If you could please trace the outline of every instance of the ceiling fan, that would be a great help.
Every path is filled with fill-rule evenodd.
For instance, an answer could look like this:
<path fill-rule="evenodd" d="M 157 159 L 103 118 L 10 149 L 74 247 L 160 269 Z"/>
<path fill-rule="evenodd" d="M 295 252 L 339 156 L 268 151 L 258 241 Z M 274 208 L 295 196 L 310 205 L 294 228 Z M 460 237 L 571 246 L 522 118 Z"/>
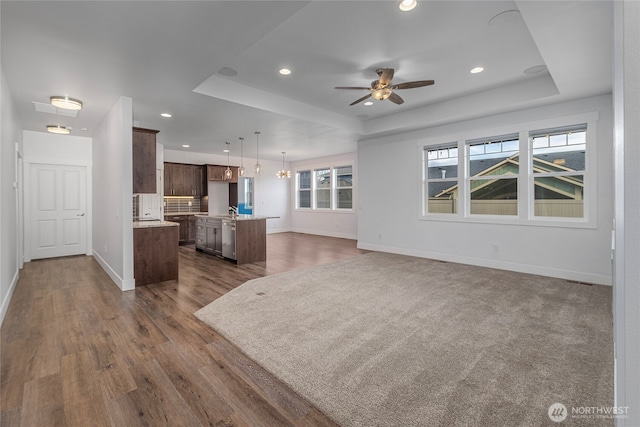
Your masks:
<path fill-rule="evenodd" d="M 404 101 L 400 96 L 393 92 L 392 90 L 417 88 L 434 84 L 434 80 L 425 80 L 408 82 L 396 84 L 391 83 L 394 73 L 394 68 L 381 68 L 376 70 L 379 77 L 379 79 L 372 82 L 370 87 L 335 87 L 335 89 L 358 90 L 368 90 L 371 92 L 363 97 L 351 103 L 351 106 L 361 102 L 371 97 L 378 100 L 383 100 L 388 99 L 397 105 L 404 103 Z"/>

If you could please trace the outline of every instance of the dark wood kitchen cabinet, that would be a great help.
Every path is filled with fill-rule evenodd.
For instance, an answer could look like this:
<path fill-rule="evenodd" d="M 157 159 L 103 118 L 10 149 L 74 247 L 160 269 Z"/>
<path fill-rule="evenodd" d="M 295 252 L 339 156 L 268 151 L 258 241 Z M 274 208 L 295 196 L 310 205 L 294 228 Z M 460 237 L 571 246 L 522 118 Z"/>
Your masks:
<path fill-rule="evenodd" d="M 195 215 L 165 215 L 164 217 L 165 221 L 175 222 L 179 224 L 179 237 L 178 241 L 180 245 L 188 244 L 192 244 L 196 242 L 197 224 Z"/>
<path fill-rule="evenodd" d="M 148 227 L 134 228 L 133 233 L 134 257 L 134 275 L 136 287 L 149 284 L 178 279 L 178 227 L 174 226 L 162 226 L 160 227 Z"/>
<path fill-rule="evenodd" d="M 133 194 L 150 193 L 157 193 L 156 180 L 156 134 L 160 131 L 133 127 L 132 148 L 133 180 Z"/>
<path fill-rule="evenodd" d="M 189 196 L 200 197 L 207 194 L 203 186 L 204 165 L 198 165 L 164 162 L 164 196 Z"/>
<path fill-rule="evenodd" d="M 229 167 L 232 172 L 232 176 L 231 179 L 225 179 L 225 172 L 228 166 L 214 165 L 207 165 L 207 177 L 208 181 L 219 181 L 233 183 L 238 183 L 238 167 L 234 166 Z"/>

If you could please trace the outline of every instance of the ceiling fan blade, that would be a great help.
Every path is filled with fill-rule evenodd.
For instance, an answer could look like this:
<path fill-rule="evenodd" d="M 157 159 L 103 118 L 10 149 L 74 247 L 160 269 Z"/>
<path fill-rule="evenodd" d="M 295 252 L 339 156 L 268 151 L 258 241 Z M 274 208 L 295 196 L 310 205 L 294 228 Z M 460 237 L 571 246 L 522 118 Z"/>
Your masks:
<path fill-rule="evenodd" d="M 391 93 L 391 95 L 387 99 L 394 103 L 399 105 L 404 103 L 404 101 L 400 96 L 395 93 Z"/>
<path fill-rule="evenodd" d="M 368 87 L 334 87 L 334 89 L 338 89 L 355 90 L 369 90 L 372 88 Z"/>
<path fill-rule="evenodd" d="M 435 83 L 434 80 L 425 80 L 421 81 L 416 81 L 401 83 L 392 86 L 391 88 L 395 90 L 396 89 L 406 89 L 415 88 L 432 85 Z"/>
<path fill-rule="evenodd" d="M 367 95 L 355 101 L 348 105 L 352 106 L 365 100 L 370 97 L 371 97 L 371 94 L 367 94 Z"/>
<path fill-rule="evenodd" d="M 385 68 L 379 76 L 379 81 L 382 86 L 387 86 L 390 84 L 394 74 L 394 69 L 390 68 Z"/>

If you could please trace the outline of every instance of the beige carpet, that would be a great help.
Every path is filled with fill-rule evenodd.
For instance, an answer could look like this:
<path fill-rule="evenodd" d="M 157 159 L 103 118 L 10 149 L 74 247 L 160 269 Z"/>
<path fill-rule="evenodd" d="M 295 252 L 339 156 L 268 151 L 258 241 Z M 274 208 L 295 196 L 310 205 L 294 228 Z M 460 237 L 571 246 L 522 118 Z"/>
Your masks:
<path fill-rule="evenodd" d="M 383 253 L 371 253 L 353 259 L 249 281 L 198 311 L 197 316 L 342 426 L 468 426 L 613 425 L 613 420 L 568 418 L 561 424 L 552 423 L 547 413 L 550 404 L 563 403 L 571 413 L 571 407 L 613 406 L 611 288 L 573 283 L 556 279 Z"/>

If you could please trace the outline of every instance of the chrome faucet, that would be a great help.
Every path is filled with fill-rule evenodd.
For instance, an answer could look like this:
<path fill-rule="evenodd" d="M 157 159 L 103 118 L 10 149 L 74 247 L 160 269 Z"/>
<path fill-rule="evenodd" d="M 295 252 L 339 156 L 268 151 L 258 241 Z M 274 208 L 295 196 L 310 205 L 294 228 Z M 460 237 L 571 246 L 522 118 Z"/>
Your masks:
<path fill-rule="evenodd" d="M 236 206 L 229 206 L 229 211 L 231 216 L 237 216 L 238 214 L 238 210 Z"/>

